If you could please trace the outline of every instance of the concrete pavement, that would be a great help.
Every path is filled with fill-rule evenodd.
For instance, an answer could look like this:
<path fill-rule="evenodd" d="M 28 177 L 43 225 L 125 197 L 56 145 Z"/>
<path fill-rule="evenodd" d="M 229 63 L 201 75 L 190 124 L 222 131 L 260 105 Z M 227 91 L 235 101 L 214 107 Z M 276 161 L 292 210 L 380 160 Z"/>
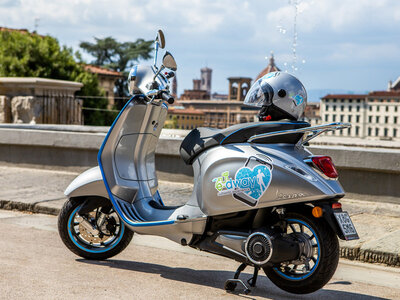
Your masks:
<path fill-rule="evenodd" d="M 340 240 L 341 248 L 341 257 L 350 259 L 383 264 L 400 267 L 400 205 L 389 203 L 363 201 L 356 199 L 345 199 L 341 201 L 344 209 L 349 212 L 360 236 L 360 240 L 348 242 Z M 68 185 L 78 174 L 73 172 L 56 170 L 37 169 L 17 167 L 10 165 L 0 165 L 0 208 L 57 215 L 65 200 L 63 192 Z M 179 205 L 185 203 L 191 194 L 192 188 L 191 184 L 175 182 L 160 181 L 159 188 L 165 205 Z"/>
<path fill-rule="evenodd" d="M 292 299 L 400 299 L 400 269 L 363 263 L 358 263 L 341 260 L 337 270 L 332 279 L 323 289 L 309 295 L 299 296 L 289 294 L 275 287 L 262 272 L 250 295 L 244 295 L 239 288 L 234 294 L 225 292 L 223 288 L 226 279 L 232 278 L 238 263 L 228 259 L 181 246 L 160 237 L 134 235 L 133 241 L 121 254 L 104 261 L 91 261 L 77 257 L 66 248 L 58 236 L 55 216 L 0 210 L 0 226 L 2 230 L 2 243 L 0 243 L 0 298 L 5 299 L 152 299 Z M 251 277 L 251 273 L 245 272 L 240 277 L 245 280 Z"/>

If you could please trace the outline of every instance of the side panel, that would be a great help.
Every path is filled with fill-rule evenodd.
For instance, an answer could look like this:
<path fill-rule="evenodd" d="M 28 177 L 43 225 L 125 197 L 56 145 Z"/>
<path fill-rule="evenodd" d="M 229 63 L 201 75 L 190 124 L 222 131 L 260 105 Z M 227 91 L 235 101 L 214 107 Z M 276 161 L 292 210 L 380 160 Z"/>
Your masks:
<path fill-rule="evenodd" d="M 84 172 L 74 179 L 67 188 L 64 193 L 68 198 L 74 197 L 85 196 L 99 196 L 107 198 L 109 197 L 105 186 L 103 180 L 99 166 L 90 169 Z"/>
<path fill-rule="evenodd" d="M 267 145 L 232 144 L 215 147 L 208 150 L 201 154 L 194 164 L 200 169 L 195 188 L 197 199 L 204 199 L 198 203 L 204 213 L 211 216 L 237 211 L 300 202 L 317 200 L 343 196 L 344 192 L 338 181 L 324 179 L 302 160 L 312 154 L 304 149 L 298 150 L 292 145 L 285 144 Z"/>

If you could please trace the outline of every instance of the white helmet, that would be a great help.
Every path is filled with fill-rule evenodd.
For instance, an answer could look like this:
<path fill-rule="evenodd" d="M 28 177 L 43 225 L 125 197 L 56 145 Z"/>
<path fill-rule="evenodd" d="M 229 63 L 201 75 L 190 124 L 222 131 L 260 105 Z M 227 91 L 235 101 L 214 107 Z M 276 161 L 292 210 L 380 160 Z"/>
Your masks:
<path fill-rule="evenodd" d="M 294 76 L 287 73 L 279 72 L 271 72 L 258 79 L 252 86 L 248 92 L 244 100 L 244 104 L 254 106 L 261 107 L 259 115 L 260 120 L 265 120 L 266 116 L 270 120 L 278 120 L 283 119 L 298 120 L 303 116 L 307 101 L 307 93 L 302 83 Z"/>

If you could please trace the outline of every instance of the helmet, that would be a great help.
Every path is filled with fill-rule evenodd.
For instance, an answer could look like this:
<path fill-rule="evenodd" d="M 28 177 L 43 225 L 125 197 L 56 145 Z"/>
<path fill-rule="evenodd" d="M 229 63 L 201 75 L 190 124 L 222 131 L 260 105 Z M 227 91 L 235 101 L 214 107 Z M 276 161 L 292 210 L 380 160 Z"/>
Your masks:
<path fill-rule="evenodd" d="M 299 120 L 303 115 L 307 101 L 307 93 L 302 83 L 294 76 L 287 73 L 277 72 L 271 72 L 258 79 L 252 86 L 248 92 L 244 100 L 244 104 L 263 108 L 259 112 L 259 119 L 264 121 L 267 116 L 269 120 L 278 120 L 282 119 Z"/>

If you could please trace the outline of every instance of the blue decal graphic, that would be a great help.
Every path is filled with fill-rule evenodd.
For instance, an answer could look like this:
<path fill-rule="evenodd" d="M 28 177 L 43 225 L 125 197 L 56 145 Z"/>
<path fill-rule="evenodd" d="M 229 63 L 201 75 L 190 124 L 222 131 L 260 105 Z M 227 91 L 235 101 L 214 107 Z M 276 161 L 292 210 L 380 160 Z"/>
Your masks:
<path fill-rule="evenodd" d="M 272 72 L 268 73 L 261 78 L 263 79 L 267 79 L 278 76 L 279 74 L 279 72 Z"/>
<path fill-rule="evenodd" d="M 221 177 L 214 178 L 212 181 L 215 182 L 215 187 L 218 191 L 218 196 L 223 196 L 229 194 L 233 195 L 234 194 L 244 193 L 245 194 L 257 203 L 258 201 L 268 188 L 270 184 L 272 178 L 272 174 L 271 169 L 264 165 L 258 165 L 251 169 L 248 167 L 243 167 L 238 170 L 235 175 L 234 179 L 230 177 L 228 171 L 223 172 Z"/>
<path fill-rule="evenodd" d="M 292 98 L 294 102 L 295 105 L 297 106 L 303 103 L 304 101 L 303 97 L 302 96 L 298 94 L 299 95 L 297 95 Z"/>

